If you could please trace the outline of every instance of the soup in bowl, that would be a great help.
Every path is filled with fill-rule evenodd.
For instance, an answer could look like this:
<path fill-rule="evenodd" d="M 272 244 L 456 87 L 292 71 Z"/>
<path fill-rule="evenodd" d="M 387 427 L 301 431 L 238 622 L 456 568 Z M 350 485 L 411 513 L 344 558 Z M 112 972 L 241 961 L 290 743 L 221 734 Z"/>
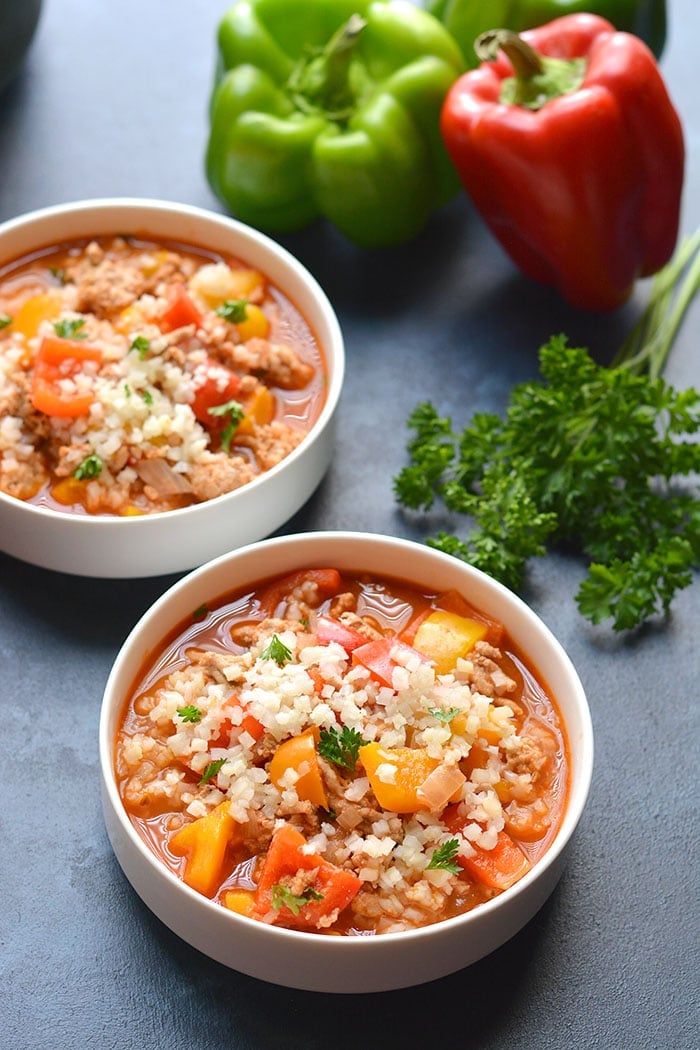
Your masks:
<path fill-rule="evenodd" d="M 203 567 L 170 590 L 136 627 L 119 655 L 106 689 L 101 720 L 101 752 L 106 822 L 117 856 L 137 892 L 175 932 L 214 958 L 251 975 L 295 987 L 342 992 L 383 990 L 434 979 L 479 959 L 512 935 L 532 916 L 556 883 L 567 844 L 584 806 L 591 772 L 592 738 L 586 699 L 573 667 L 549 631 L 519 599 L 483 574 L 427 547 L 385 537 L 348 533 L 317 533 L 262 542 Z"/>

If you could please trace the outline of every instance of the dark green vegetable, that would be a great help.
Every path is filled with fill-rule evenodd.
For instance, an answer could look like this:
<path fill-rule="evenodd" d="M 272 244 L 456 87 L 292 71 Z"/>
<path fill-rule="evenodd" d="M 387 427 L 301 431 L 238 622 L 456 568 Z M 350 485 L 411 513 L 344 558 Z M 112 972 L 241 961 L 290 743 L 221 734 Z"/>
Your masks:
<path fill-rule="evenodd" d="M 700 468 L 700 394 L 694 389 L 675 391 L 660 375 L 685 311 L 700 287 L 700 232 L 684 243 L 673 261 L 656 276 L 648 307 L 611 368 L 597 365 L 585 349 L 569 347 L 565 336 L 555 336 L 540 351 L 540 378 L 514 388 L 503 418 L 494 414 L 478 413 L 460 433 L 428 403 L 419 406 L 408 421 L 415 434 L 409 445 L 411 463 L 394 479 L 395 495 L 404 508 L 429 509 L 438 497 L 450 511 L 471 517 L 475 527 L 464 540 L 443 531 L 427 543 L 482 569 L 515 590 L 521 586 L 528 558 L 545 554 L 549 543 L 578 547 L 590 565 L 576 598 L 581 613 L 595 624 L 611 617 L 616 631 L 635 627 L 657 612 L 667 612 L 676 591 L 689 585 L 700 560 L 700 502 L 696 478 Z"/>
<path fill-rule="evenodd" d="M 347 726 L 343 726 L 341 732 L 332 726 L 327 730 L 321 729 L 317 750 L 319 755 L 336 764 L 351 770 L 355 769 L 360 747 L 366 743 L 359 731 Z"/>

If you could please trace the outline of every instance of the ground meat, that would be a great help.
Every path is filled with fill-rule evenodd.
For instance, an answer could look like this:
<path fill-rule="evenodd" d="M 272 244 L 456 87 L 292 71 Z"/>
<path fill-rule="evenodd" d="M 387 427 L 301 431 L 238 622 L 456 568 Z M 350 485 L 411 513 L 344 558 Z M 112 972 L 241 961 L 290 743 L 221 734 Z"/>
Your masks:
<path fill-rule="evenodd" d="M 202 460 L 190 467 L 189 478 L 195 498 L 199 501 L 210 500 L 240 487 L 253 479 L 256 475 L 256 471 L 246 459 L 241 456 L 221 456 L 213 454 L 204 456 Z"/>
<path fill-rule="evenodd" d="M 280 634 L 286 631 L 292 631 L 298 633 L 304 631 L 303 625 L 296 619 L 270 617 L 261 621 L 243 622 L 236 625 L 231 631 L 231 637 L 235 644 L 248 649 L 255 649 L 273 634 Z"/>
<path fill-rule="evenodd" d="M 41 457 L 37 454 L 22 460 L 14 458 L 0 459 L 0 490 L 16 498 L 24 500 L 28 499 L 35 495 L 47 480 L 47 474 Z"/>
<path fill-rule="evenodd" d="M 476 643 L 469 657 L 473 670 L 469 680 L 474 689 L 483 695 L 489 697 L 504 696 L 516 690 L 516 683 L 504 674 L 496 660 L 502 657 L 500 651 L 485 641 L 481 641 Z"/>
<path fill-rule="evenodd" d="M 302 432 L 274 419 L 271 423 L 256 426 L 252 435 L 248 436 L 237 436 L 236 440 L 239 445 L 249 448 L 254 454 L 260 470 L 265 471 L 276 465 L 298 446 L 305 436 Z"/>
<path fill-rule="evenodd" d="M 228 357 L 227 364 L 235 369 L 256 374 L 268 385 L 275 386 L 285 390 L 302 389 L 313 377 L 313 367 L 302 359 L 293 349 L 285 345 L 272 343 L 265 339 L 253 338 L 244 343 L 238 344 L 226 344 L 220 348 L 220 355 Z"/>
<path fill-rule="evenodd" d="M 75 286 L 75 311 L 83 313 L 93 313 L 100 318 L 108 318 L 124 309 L 146 291 L 147 280 L 142 269 L 130 262 L 118 261 L 106 257 L 96 244 L 88 259 L 84 259 L 67 269 L 68 277 Z"/>
<path fill-rule="evenodd" d="M 517 774 L 529 774 L 536 778 L 544 769 L 549 761 L 549 757 L 538 743 L 530 736 L 521 737 L 520 744 L 516 751 L 509 756 L 505 767 L 507 771 Z"/>
<path fill-rule="evenodd" d="M 212 650 L 201 650 L 193 649 L 186 652 L 187 657 L 192 663 L 201 667 L 208 679 L 219 684 L 231 684 L 232 679 L 229 673 L 233 667 L 239 667 L 241 658 L 235 655 Z"/>

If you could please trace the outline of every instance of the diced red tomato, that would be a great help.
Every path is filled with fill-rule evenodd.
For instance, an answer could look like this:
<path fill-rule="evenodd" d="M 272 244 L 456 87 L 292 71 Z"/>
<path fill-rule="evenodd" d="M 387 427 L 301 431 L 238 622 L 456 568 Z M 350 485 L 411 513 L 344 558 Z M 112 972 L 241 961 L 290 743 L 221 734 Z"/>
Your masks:
<path fill-rule="evenodd" d="M 213 360 L 209 360 L 196 371 L 194 382 L 194 397 L 191 406 L 197 420 L 211 430 L 221 429 L 228 423 L 225 417 L 213 415 L 210 410 L 237 397 L 240 390 L 241 380 L 239 375 Z"/>
<path fill-rule="evenodd" d="M 393 658 L 392 653 L 398 650 L 407 657 L 412 656 L 418 657 L 421 662 L 430 663 L 423 655 L 395 636 L 390 636 L 368 642 L 354 650 L 352 654 L 352 662 L 367 667 L 373 679 L 391 687 L 394 668 L 398 666 L 397 661 Z"/>
<path fill-rule="evenodd" d="M 275 831 L 263 864 L 256 892 L 255 916 L 273 924 L 301 930 L 318 929 L 321 921 L 344 909 L 352 900 L 362 886 L 361 880 L 351 872 L 338 867 L 317 854 L 301 852 L 306 843 L 302 834 L 286 823 Z M 284 884 L 283 880 L 292 878 L 300 872 L 317 870 L 311 889 L 319 897 L 299 906 L 298 915 L 284 905 L 278 908 L 273 907 L 273 887 Z"/>
<path fill-rule="evenodd" d="M 334 641 L 341 646 L 348 654 L 367 642 L 367 637 L 353 628 L 332 617 L 320 616 L 317 622 L 316 633 L 319 644 L 327 645 Z"/>
<path fill-rule="evenodd" d="M 35 357 L 32 377 L 31 400 L 36 410 L 58 418 L 74 418 L 87 414 L 94 399 L 92 393 L 66 394 L 60 384 L 61 380 L 74 378 L 81 372 L 87 362 L 99 362 L 103 359 L 101 351 L 80 341 L 51 336 L 44 336 Z"/>
<path fill-rule="evenodd" d="M 193 324 L 198 327 L 202 321 L 202 315 L 185 288 L 183 284 L 179 283 L 174 286 L 168 306 L 158 318 L 158 325 L 163 332 L 169 332 L 182 327 Z"/>
<path fill-rule="evenodd" d="M 268 616 L 274 616 L 280 604 L 298 587 L 307 581 L 316 585 L 320 602 L 339 593 L 342 583 L 342 577 L 337 569 L 305 569 L 293 573 L 279 580 L 275 581 L 262 589 L 259 599 L 259 605 L 262 612 Z"/>

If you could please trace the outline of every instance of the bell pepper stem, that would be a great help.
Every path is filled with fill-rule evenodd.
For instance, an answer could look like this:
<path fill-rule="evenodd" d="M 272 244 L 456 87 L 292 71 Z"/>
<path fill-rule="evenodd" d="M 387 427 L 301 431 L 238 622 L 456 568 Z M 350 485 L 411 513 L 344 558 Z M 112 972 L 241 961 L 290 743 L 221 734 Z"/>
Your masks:
<path fill-rule="evenodd" d="M 497 58 L 499 50 L 503 51 L 511 63 L 515 76 L 503 80 L 500 101 L 536 111 L 553 99 L 578 90 L 585 76 L 586 60 L 581 58 L 566 60 L 540 54 L 521 36 L 508 29 L 495 29 L 482 34 L 475 41 L 475 50 L 481 61 L 492 61 Z"/>
<path fill-rule="evenodd" d="M 358 39 L 366 24 L 366 20 L 358 14 L 354 14 L 334 34 L 325 46 L 314 50 L 304 56 L 291 74 L 287 86 L 295 104 L 302 112 L 313 113 L 321 112 L 330 119 L 340 121 L 346 119 L 352 108 L 354 100 L 348 81 L 349 68 Z"/>
<path fill-rule="evenodd" d="M 544 69 L 540 56 L 521 36 L 509 29 L 495 29 L 482 33 L 477 39 L 474 46 L 477 57 L 482 61 L 491 61 L 496 60 L 499 50 L 503 51 L 510 61 L 518 80 L 528 80 L 537 75 L 542 74 Z"/>

